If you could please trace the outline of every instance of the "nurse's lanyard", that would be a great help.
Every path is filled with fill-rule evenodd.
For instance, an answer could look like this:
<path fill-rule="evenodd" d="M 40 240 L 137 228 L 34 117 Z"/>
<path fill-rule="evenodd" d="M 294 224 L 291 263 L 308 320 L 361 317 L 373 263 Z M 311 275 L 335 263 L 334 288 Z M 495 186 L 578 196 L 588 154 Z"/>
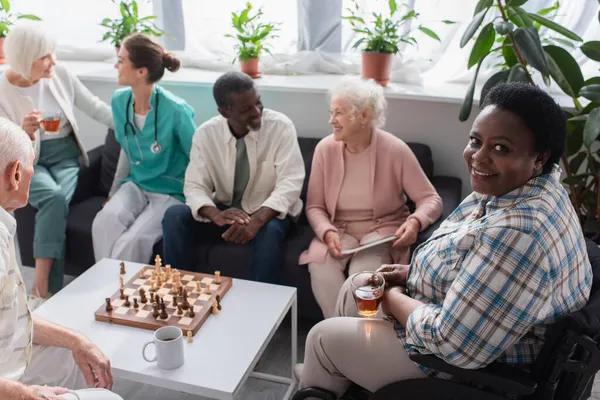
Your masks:
<path fill-rule="evenodd" d="M 143 153 L 136 135 L 136 130 L 130 120 L 129 115 L 129 110 L 131 106 L 133 96 L 134 95 L 130 94 L 127 104 L 126 109 L 126 121 L 124 125 L 124 133 L 127 149 L 127 154 L 129 159 L 131 163 L 138 165 L 144 161 Z M 158 134 L 157 125 L 158 117 L 159 95 L 158 90 L 155 97 L 156 101 L 154 112 L 155 110 L 154 121 L 154 140 L 150 147 L 151 153 L 157 154 L 162 151 L 162 147 L 158 141 Z M 129 130 L 131 131 L 135 140 L 140 156 L 140 160 L 133 162 L 130 151 L 128 136 Z"/>

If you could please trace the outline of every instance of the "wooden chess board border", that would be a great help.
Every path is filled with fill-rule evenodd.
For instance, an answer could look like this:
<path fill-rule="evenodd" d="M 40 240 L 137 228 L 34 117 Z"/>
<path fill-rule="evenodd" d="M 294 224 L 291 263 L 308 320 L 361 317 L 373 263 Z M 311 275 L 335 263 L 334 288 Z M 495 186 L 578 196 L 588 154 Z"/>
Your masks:
<path fill-rule="evenodd" d="M 174 310 L 167 320 L 155 319 L 150 313 L 146 318 L 141 318 L 130 314 L 120 315 L 115 312 L 120 306 L 113 305 L 114 310 L 110 312 L 106 312 L 106 301 L 95 313 L 95 320 L 102 322 L 106 322 L 126 326 L 150 330 L 156 330 L 164 326 L 176 326 L 182 329 L 185 336 L 189 330 L 194 336 L 211 314 L 211 306 L 217 295 L 222 299 L 232 286 L 232 278 L 228 277 L 220 276 L 221 283 L 217 285 L 213 282 L 210 287 L 218 286 L 218 289 L 212 289 L 210 300 L 207 300 L 201 311 L 196 312 L 195 316 L 189 325 L 181 325 L 174 321 L 174 317 L 181 319 Z M 201 281 L 206 278 L 213 279 L 214 282 L 215 275 L 201 273 L 183 270 L 179 270 L 181 276 L 190 275 L 194 276 L 194 281 Z M 140 270 L 135 273 L 133 277 L 126 282 L 124 287 L 135 290 L 137 292 L 139 288 L 143 286 L 134 284 L 140 277 Z M 110 298 L 112 302 L 120 299 L 120 287 Z M 148 271 L 154 271 L 156 267 L 148 266 L 143 267 L 145 276 Z M 137 296 L 138 300 L 140 295 L 130 296 L 131 305 L 129 309 L 133 310 L 133 298 Z M 150 282 L 150 277 L 146 276 L 146 282 Z M 166 271 L 165 267 L 161 267 L 161 271 Z M 144 305 L 140 302 L 140 309 Z M 160 295 L 158 291 L 155 294 Z M 148 289 L 147 293 L 149 297 Z"/>

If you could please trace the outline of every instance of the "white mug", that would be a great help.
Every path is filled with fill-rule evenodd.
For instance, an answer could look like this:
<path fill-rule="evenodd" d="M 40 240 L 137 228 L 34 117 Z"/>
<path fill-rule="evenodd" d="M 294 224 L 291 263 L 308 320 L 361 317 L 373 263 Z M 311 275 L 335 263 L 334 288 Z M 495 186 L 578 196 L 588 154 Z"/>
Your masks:
<path fill-rule="evenodd" d="M 160 368 L 169 370 L 179 368 L 184 362 L 184 352 L 183 333 L 180 328 L 173 326 L 164 326 L 155 331 L 154 336 L 154 340 L 145 344 L 142 351 L 143 358 L 148 362 L 153 362 L 157 361 L 159 369 Z M 155 354 L 154 358 L 150 359 L 146 356 L 146 348 L 152 344 L 155 346 Z"/>

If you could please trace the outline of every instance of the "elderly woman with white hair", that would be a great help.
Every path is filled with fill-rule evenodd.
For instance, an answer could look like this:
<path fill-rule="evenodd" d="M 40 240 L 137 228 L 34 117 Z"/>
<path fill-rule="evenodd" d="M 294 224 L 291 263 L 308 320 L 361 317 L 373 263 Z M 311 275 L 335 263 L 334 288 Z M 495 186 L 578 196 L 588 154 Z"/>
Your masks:
<path fill-rule="evenodd" d="M 34 239 L 34 252 L 36 276 L 32 291 L 34 295 L 44 298 L 62 288 L 63 280 L 66 225 L 69 205 L 77 185 L 79 169 L 78 157 L 82 156 L 86 167 L 88 163 L 86 152 L 80 138 L 80 133 L 74 112 L 75 106 L 97 121 L 113 127 L 111 108 L 95 96 L 63 65 L 56 63 L 54 55 L 55 43 L 46 33 L 36 26 L 24 25 L 14 27 L 7 36 L 4 46 L 8 69 L 0 78 L 0 115 L 21 126 L 33 142 L 35 151 L 35 173 L 32 180 L 29 204 L 37 209 Z M 60 119 L 56 127 L 43 127 L 42 120 L 51 118 Z"/>
<path fill-rule="evenodd" d="M 346 268 L 349 275 L 362 271 L 373 271 L 387 263 L 408 263 L 410 254 L 410 246 L 416 242 L 418 233 L 440 217 L 442 210 L 442 200 L 426 176 L 414 154 L 402 140 L 381 129 L 385 120 L 386 102 L 382 88 L 374 82 L 346 76 L 340 84 L 331 91 L 331 116 L 329 122 L 333 128 L 333 134 L 320 141 L 315 150 L 308 189 L 306 214 L 316 236 L 309 248 L 300 257 L 300 264 L 308 264 L 313 292 L 326 319 L 333 316 L 339 291 L 344 283 Z M 393 244 L 389 242 L 357 252 L 350 256 L 343 255 L 341 250 L 350 249 L 394 235 L 398 238 Z M 405 192 L 416 205 L 415 211 L 411 214 L 407 206 Z"/>

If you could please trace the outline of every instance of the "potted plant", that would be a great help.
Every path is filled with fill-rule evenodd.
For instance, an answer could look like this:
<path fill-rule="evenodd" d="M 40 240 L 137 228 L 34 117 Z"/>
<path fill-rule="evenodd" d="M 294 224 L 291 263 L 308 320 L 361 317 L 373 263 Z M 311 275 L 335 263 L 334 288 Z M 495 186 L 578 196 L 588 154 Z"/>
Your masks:
<path fill-rule="evenodd" d="M 11 5 L 9 0 L 0 0 L 0 64 L 5 64 L 5 57 L 3 47 L 6 36 L 10 30 L 10 26 L 14 25 L 15 21 L 19 19 L 37 20 L 41 20 L 40 18 L 32 14 L 22 14 L 18 13 L 14 14 L 10 12 Z"/>
<path fill-rule="evenodd" d="M 251 2 L 246 2 L 246 8 L 239 13 L 232 12 L 232 26 L 236 29 L 236 34 L 225 34 L 226 37 L 233 38 L 237 40 L 235 47 L 237 52 L 237 57 L 240 63 L 241 71 L 247 74 L 253 78 L 257 78 L 261 76 L 258 66 L 261 53 L 264 51 L 270 53 L 266 39 L 279 37 L 273 33 L 278 30 L 276 23 L 264 23 L 260 21 L 262 14 L 262 7 L 258 9 L 255 14 L 251 14 L 253 8 Z"/>
<path fill-rule="evenodd" d="M 383 86 L 388 86 L 393 56 L 399 52 L 399 44 L 417 45 L 417 40 L 410 34 L 415 30 L 419 30 L 435 40 L 440 41 L 438 35 L 429 28 L 420 25 L 401 35 L 397 33 L 404 24 L 419 17 L 418 13 L 404 5 L 407 11 L 401 16 L 396 0 L 388 0 L 389 13 L 387 17 L 382 13 L 373 13 L 373 20 L 367 22 L 361 15 L 360 8 L 356 0 L 351 0 L 354 6 L 346 9 L 351 14 L 342 18 L 350 22 L 353 31 L 361 36 L 351 47 L 355 49 L 364 44 L 362 55 L 362 77 L 366 79 L 373 79 Z M 442 21 L 448 24 L 455 23 L 452 21 Z"/>
<path fill-rule="evenodd" d="M 533 74 L 540 74 L 547 86 L 553 81 L 573 101 L 573 105 L 564 109 L 568 119 L 568 133 L 564 155 L 561 161 L 566 177 L 563 182 L 568 187 L 571 201 L 583 227 L 584 234 L 598 242 L 600 238 L 600 154 L 597 147 L 600 136 L 600 76 L 585 79 L 577 62 L 571 54 L 577 45 L 590 60 L 600 61 L 600 41 L 589 41 L 580 45 L 575 43 L 583 41 L 578 35 L 553 21 L 550 16 L 560 8 L 557 0 L 551 7 L 532 13 L 526 12 L 521 6 L 530 0 L 480 0 L 476 7 L 473 19 L 462 36 L 461 47 L 476 37 L 469 58 L 469 68 L 475 66 L 475 74 L 467 92 L 460 111 L 459 120 L 464 121 L 469 117 L 472 107 L 477 77 L 484 60 L 489 57 L 498 71 L 487 80 L 481 89 L 482 101 L 493 86 L 501 82 L 522 81 L 535 85 Z M 481 28 L 485 17 L 491 11 L 497 15 Z M 540 36 L 539 30 L 541 26 L 548 28 L 547 35 Z M 549 36 L 550 32 L 560 33 L 561 37 Z"/>
<path fill-rule="evenodd" d="M 110 40 L 118 53 L 122 40 L 133 33 L 143 33 L 151 36 L 160 37 L 166 33 L 156 26 L 153 21 L 157 17 L 153 15 L 140 18 L 138 11 L 138 5 L 136 0 L 112 0 L 115 4 L 119 3 L 120 14 L 120 18 L 114 19 L 108 18 L 104 18 L 100 24 L 107 29 L 103 36 L 101 41 L 105 41 Z"/>

